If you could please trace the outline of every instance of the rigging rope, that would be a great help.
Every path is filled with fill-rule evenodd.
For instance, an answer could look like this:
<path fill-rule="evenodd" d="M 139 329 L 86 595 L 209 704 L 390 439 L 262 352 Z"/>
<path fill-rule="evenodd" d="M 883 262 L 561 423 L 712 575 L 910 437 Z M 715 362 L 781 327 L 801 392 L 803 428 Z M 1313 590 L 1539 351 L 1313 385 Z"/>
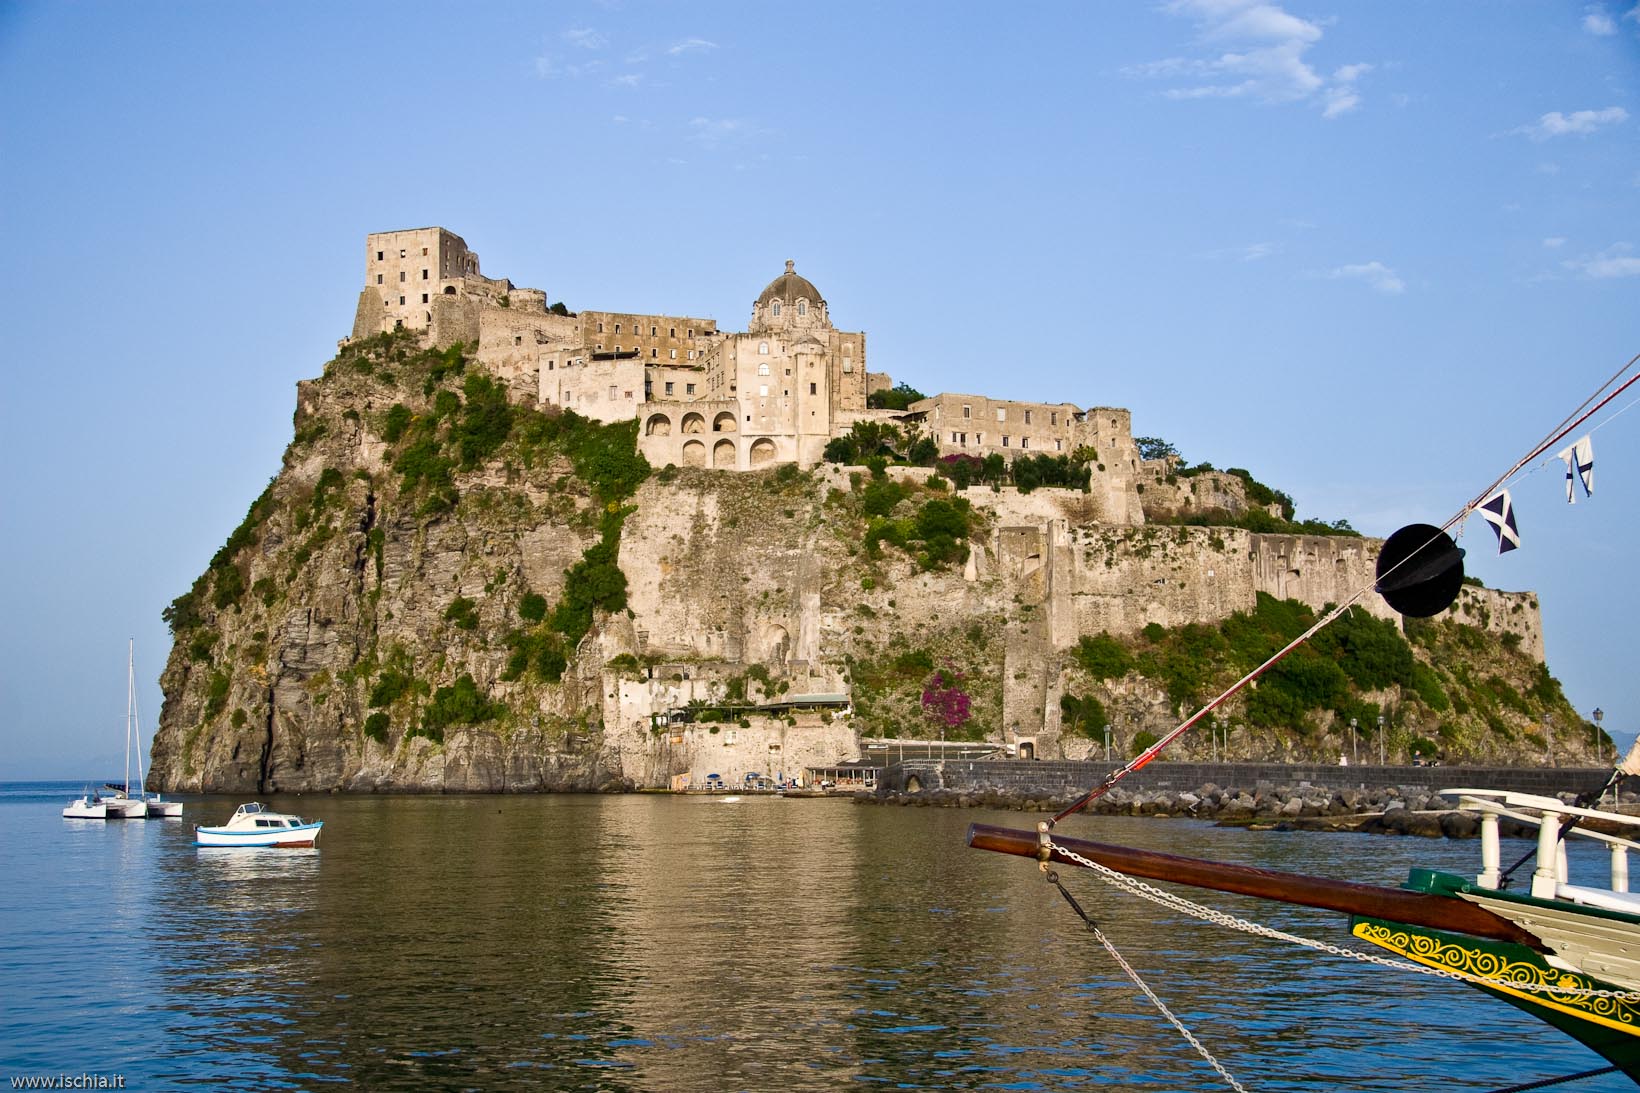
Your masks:
<path fill-rule="evenodd" d="M 1490 1093 L 1526 1093 L 1526 1091 L 1544 1088 L 1569 1082 L 1616 1072 L 1620 1069 L 1616 1065 L 1515 1085 L 1492 1091 Z"/>
<path fill-rule="evenodd" d="M 1056 872 L 1044 869 L 1045 878 L 1054 885 L 1106 951 L 1147 998 L 1209 1065 L 1238 1093 L 1249 1093 L 1211 1053 L 1143 980 L 1061 882 Z"/>

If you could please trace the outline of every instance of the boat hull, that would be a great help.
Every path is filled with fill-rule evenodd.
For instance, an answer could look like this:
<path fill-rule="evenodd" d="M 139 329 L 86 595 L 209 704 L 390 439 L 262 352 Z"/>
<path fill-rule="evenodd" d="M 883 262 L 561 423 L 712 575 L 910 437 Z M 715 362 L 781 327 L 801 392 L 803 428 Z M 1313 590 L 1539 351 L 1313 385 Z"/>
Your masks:
<path fill-rule="evenodd" d="M 304 848 L 316 846 L 324 821 L 294 827 L 241 830 L 219 827 L 195 827 L 195 846 L 208 847 L 270 848 Z"/>
<path fill-rule="evenodd" d="M 164 801 L 154 798 L 149 798 L 146 803 L 147 813 L 148 818 L 180 818 L 183 813 L 183 803 L 179 801 Z"/>
<path fill-rule="evenodd" d="M 1532 948 L 1507 942 L 1486 940 L 1379 919 L 1352 917 L 1351 933 L 1358 938 L 1418 964 L 1467 976 L 1480 976 L 1494 982 L 1469 984 L 1550 1024 L 1602 1056 L 1633 1080 L 1640 1084 L 1640 1008 L 1622 998 L 1594 997 L 1569 992 L 1596 990 L 1620 991 L 1624 988 L 1604 980 L 1556 967 Z M 1561 990 L 1529 990 L 1525 987 L 1557 988 Z"/>
<path fill-rule="evenodd" d="M 106 818 L 111 819 L 138 819 L 147 817 L 147 804 L 141 799 L 122 798 L 124 799 L 107 799 L 106 804 Z"/>
<path fill-rule="evenodd" d="M 77 801 L 64 808 L 62 815 L 65 818 L 96 819 L 102 820 L 107 818 L 106 805 L 102 803 L 88 804 L 82 801 Z"/>

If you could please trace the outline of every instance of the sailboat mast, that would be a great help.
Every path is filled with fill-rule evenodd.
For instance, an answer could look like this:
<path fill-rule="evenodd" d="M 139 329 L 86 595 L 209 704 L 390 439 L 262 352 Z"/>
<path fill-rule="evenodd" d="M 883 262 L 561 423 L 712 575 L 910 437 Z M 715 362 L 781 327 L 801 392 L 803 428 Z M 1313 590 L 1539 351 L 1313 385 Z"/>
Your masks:
<path fill-rule="evenodd" d="M 129 784 L 131 749 L 131 728 L 132 706 L 134 695 L 133 683 L 134 675 L 134 638 L 128 640 L 128 701 L 126 730 L 125 794 L 129 797 Z"/>

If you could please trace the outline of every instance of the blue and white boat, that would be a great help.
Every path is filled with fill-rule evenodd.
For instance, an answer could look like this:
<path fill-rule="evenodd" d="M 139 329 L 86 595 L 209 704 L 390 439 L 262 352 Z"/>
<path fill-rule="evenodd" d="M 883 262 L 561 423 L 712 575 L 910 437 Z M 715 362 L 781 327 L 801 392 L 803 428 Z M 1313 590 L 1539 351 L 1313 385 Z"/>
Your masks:
<path fill-rule="evenodd" d="M 298 816 L 274 812 L 256 801 L 239 806 L 226 825 L 217 827 L 195 826 L 196 846 L 225 847 L 260 847 L 295 848 L 316 846 L 324 821 L 309 821 Z"/>

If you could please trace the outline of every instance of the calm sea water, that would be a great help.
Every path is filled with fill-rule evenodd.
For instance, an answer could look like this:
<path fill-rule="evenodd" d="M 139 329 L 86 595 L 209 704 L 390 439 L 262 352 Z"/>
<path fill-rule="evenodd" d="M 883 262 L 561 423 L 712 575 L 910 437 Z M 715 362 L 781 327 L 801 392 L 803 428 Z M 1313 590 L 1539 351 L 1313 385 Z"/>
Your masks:
<path fill-rule="evenodd" d="M 0 785 L 0 1081 L 25 1074 L 121 1074 L 131 1089 L 309 1089 L 347 1081 L 368 1089 L 831 1090 L 862 1084 L 916 1089 L 1199 1090 L 1224 1086 L 1121 974 L 1028 861 L 965 849 L 969 821 L 1031 826 L 1023 814 L 855 806 L 843 801 L 644 796 L 269 798 L 272 806 L 327 821 L 318 851 L 199 850 L 192 845 L 192 822 L 224 822 L 237 800 L 190 798 L 184 821 L 66 822 L 59 813 L 79 785 Z M 1133 965 L 1246 1086 L 1262 1090 L 1486 1089 L 1603 1064 L 1576 1043 L 1478 993 L 1429 978 L 1371 969 L 1173 917 L 1082 875 L 1066 878 Z M 1181 820 L 1068 820 L 1068 834 L 1394 885 L 1414 863 L 1473 872 L 1478 844 L 1336 835 L 1236 832 Z M 1206 902 L 1294 932 L 1347 943 L 1342 916 L 1208 894 Z M 1610 1076 L 1568 1087 L 1586 1091 L 1634 1088 Z"/>

